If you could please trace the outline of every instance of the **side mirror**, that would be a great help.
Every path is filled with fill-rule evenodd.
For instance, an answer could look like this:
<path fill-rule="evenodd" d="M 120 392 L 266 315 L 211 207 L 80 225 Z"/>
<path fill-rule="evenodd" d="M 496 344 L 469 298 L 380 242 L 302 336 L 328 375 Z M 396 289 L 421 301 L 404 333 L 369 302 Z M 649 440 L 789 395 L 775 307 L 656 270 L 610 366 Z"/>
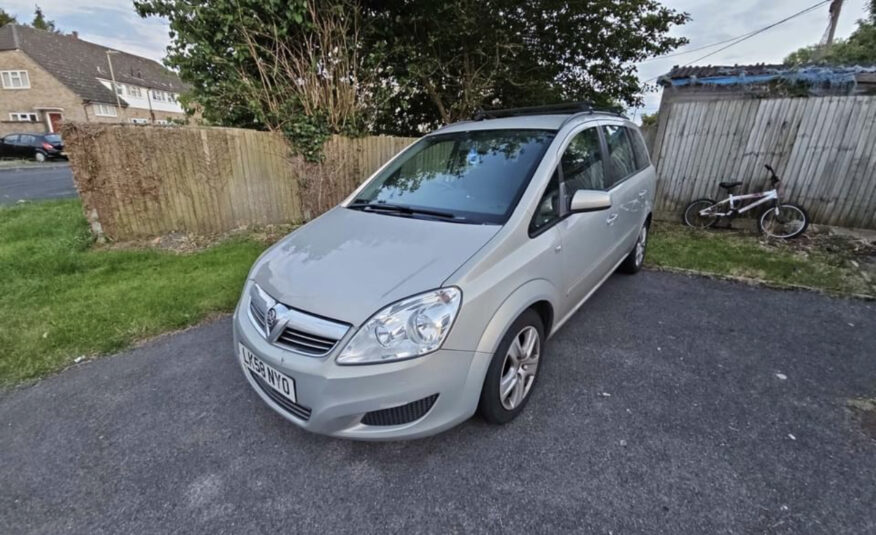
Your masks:
<path fill-rule="evenodd" d="M 570 212 L 575 213 L 590 212 L 604 210 L 611 207 L 611 198 L 608 192 L 596 190 L 584 190 L 582 189 L 575 192 L 570 205 Z"/>

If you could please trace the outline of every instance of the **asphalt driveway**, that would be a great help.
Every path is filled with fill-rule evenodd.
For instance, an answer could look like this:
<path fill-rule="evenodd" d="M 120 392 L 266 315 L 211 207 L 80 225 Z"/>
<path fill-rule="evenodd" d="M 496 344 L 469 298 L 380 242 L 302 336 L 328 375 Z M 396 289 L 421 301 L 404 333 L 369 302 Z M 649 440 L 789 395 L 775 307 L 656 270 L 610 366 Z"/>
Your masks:
<path fill-rule="evenodd" d="M 876 533 L 876 444 L 846 405 L 848 398 L 876 396 L 876 304 L 647 271 L 635 277 L 614 276 L 550 343 L 541 381 L 523 417 L 504 427 L 491 427 L 476 419 L 436 437 L 406 443 L 358 443 L 315 436 L 299 430 L 266 407 L 244 381 L 232 352 L 228 317 L 189 331 L 161 338 L 129 353 L 81 365 L 32 386 L 0 392 L 0 533 L 472 532 L 713 533 Z"/>
<path fill-rule="evenodd" d="M 45 163 L 40 165 L 32 164 L 10 168 L 0 168 L 0 204 L 8 204 L 17 202 L 21 200 L 44 200 L 49 199 L 72 198 L 77 196 L 69 163 Z"/>

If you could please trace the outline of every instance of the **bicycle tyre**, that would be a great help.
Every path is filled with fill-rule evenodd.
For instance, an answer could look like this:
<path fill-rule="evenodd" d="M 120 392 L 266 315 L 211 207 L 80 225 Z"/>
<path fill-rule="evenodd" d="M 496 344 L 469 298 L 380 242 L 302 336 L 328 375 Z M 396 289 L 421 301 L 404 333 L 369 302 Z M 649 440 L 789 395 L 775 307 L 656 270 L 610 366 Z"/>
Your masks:
<path fill-rule="evenodd" d="M 810 222 L 810 218 L 804 208 L 796 204 L 790 203 L 783 203 L 778 206 L 780 213 L 776 214 L 776 206 L 771 207 L 764 211 L 758 219 L 758 228 L 761 233 L 769 237 L 780 239 L 793 239 L 798 237 L 806 231 Z M 767 228 L 767 221 L 769 217 L 781 219 L 781 211 L 795 214 L 796 217 L 802 218 L 802 224 L 798 226 L 795 230 L 785 234 L 778 234 Z"/>
<path fill-rule="evenodd" d="M 687 205 L 682 215 L 682 222 L 689 227 L 703 229 L 709 228 L 715 225 L 718 221 L 718 217 L 707 218 L 699 215 L 698 212 L 703 209 L 717 204 L 714 200 L 706 198 L 702 198 L 693 201 Z M 697 222 L 698 219 L 703 221 Z"/>

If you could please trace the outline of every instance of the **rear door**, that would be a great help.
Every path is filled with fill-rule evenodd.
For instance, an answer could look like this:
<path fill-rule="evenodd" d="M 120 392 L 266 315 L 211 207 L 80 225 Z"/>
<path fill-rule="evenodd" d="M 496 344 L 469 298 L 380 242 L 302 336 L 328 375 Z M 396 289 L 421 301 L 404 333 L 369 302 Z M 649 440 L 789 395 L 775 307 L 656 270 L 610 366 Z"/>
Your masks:
<path fill-rule="evenodd" d="M 637 161 L 632 136 L 636 132 L 621 124 L 608 123 L 601 126 L 605 140 L 612 180 L 611 189 L 613 202 L 617 199 L 616 209 L 618 216 L 615 222 L 615 242 L 616 249 L 613 255 L 614 263 L 620 262 L 633 248 L 640 228 L 644 220 L 645 201 L 648 194 L 646 174 Z"/>
<path fill-rule="evenodd" d="M 16 145 L 16 153 L 18 157 L 27 158 L 33 157 L 35 153 L 36 137 L 28 134 L 21 134 Z"/>

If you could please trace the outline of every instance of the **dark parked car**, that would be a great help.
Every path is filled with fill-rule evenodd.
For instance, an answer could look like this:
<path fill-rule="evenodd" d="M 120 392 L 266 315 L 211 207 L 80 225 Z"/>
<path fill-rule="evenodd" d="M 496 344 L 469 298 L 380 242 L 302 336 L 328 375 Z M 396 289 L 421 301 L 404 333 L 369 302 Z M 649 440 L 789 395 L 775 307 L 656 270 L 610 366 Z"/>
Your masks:
<path fill-rule="evenodd" d="M 40 162 L 50 159 L 59 158 L 67 158 L 61 135 L 54 133 L 47 134 L 10 134 L 0 139 L 0 157 L 23 158 L 32 158 Z"/>

